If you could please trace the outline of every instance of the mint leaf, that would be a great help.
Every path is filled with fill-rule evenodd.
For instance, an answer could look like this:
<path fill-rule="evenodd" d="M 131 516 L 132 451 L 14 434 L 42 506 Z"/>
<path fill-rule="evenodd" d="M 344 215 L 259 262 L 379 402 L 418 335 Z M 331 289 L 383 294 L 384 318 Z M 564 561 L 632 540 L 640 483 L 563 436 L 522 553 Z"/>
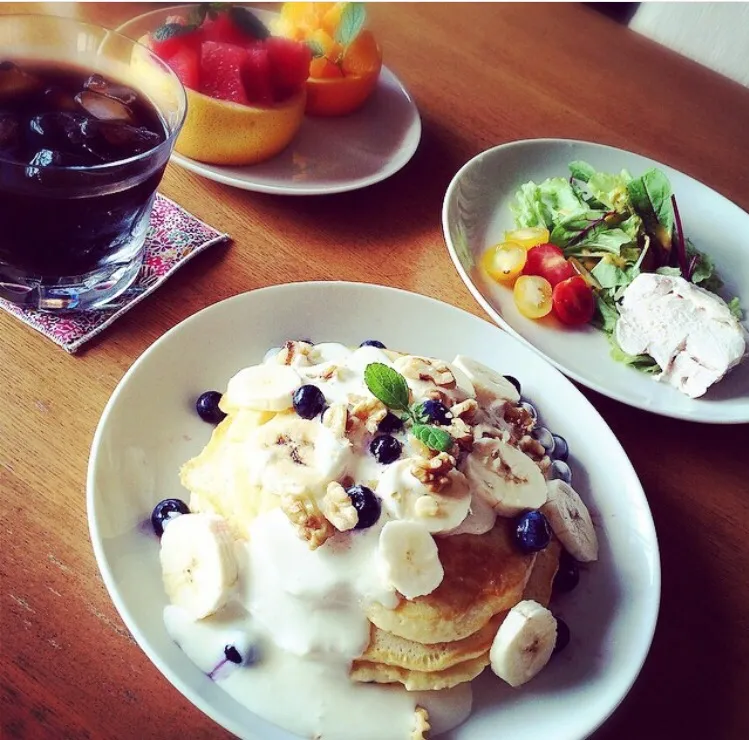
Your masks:
<path fill-rule="evenodd" d="M 178 23 L 170 23 L 161 26 L 155 30 L 153 36 L 156 41 L 165 41 L 172 38 L 189 34 L 194 32 L 198 26 L 194 25 L 185 25 Z"/>
<path fill-rule="evenodd" d="M 391 409 L 407 411 L 409 407 L 409 389 L 404 377 L 394 369 L 382 363 L 370 363 L 364 370 L 364 379 L 368 389 L 375 397 Z"/>
<path fill-rule="evenodd" d="M 251 11 L 244 7 L 236 6 L 231 6 L 228 12 L 230 18 L 237 27 L 245 34 L 255 39 L 260 40 L 267 39 L 270 35 L 270 31 Z"/>
<path fill-rule="evenodd" d="M 313 58 L 320 58 L 325 56 L 325 51 L 322 45 L 317 41 L 313 39 L 307 39 L 306 44 L 310 50 Z"/>
<path fill-rule="evenodd" d="M 422 424 L 415 424 L 411 430 L 412 434 L 424 444 L 431 449 L 440 452 L 445 452 L 450 449 L 453 443 L 453 438 L 448 432 L 438 427 Z"/>
<path fill-rule="evenodd" d="M 358 2 L 347 3 L 341 15 L 341 18 L 335 33 L 335 41 L 343 46 L 347 46 L 354 40 L 361 30 L 364 24 L 366 17 L 366 12 L 364 7 L 364 3 Z"/>

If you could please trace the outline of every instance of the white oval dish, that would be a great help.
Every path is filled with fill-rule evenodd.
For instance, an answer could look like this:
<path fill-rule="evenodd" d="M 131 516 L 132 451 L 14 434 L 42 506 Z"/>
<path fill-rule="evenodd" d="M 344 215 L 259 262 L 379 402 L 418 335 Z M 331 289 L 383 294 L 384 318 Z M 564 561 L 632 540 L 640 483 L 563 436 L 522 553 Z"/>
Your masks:
<path fill-rule="evenodd" d="M 443 205 L 442 222 L 448 250 L 460 276 L 478 302 L 497 324 L 522 340 L 573 379 L 613 399 L 650 412 L 686 420 L 713 423 L 749 423 L 749 362 L 745 361 L 699 399 L 691 399 L 669 385 L 655 382 L 652 377 L 612 360 L 606 336 L 591 326 L 570 328 L 551 318 L 539 322 L 523 317 L 516 309 L 511 289 L 493 282 L 477 267 L 478 259 L 486 248 L 503 240 L 504 231 L 515 227 L 509 207 L 519 186 L 530 180 L 539 182 L 550 176 L 567 176 L 569 161 L 583 159 L 599 170 L 617 172 L 626 167 L 635 177 L 654 165 L 664 171 L 671 181 L 686 233 L 698 249 L 711 255 L 724 282 L 723 296 L 739 296 L 745 312 L 749 305 L 749 215 L 732 202 L 691 177 L 645 157 L 613 147 L 579 141 L 555 139 L 536 139 L 509 143 L 481 152 L 458 171 L 448 188 Z"/>
<path fill-rule="evenodd" d="M 180 465 L 203 448 L 213 429 L 196 417 L 193 401 L 204 390 L 225 388 L 227 380 L 242 367 L 261 361 L 266 351 L 288 338 L 309 337 L 315 341 L 339 341 L 353 346 L 373 337 L 396 349 L 450 359 L 459 351 L 520 379 L 526 396 L 538 406 L 544 423 L 568 439 L 575 485 L 590 505 L 601 543 L 601 560 L 585 569 L 578 589 L 560 598 L 552 608 L 572 627 L 572 643 L 535 679 L 520 690 L 511 689 L 487 670 L 475 683 L 474 710 L 468 722 L 444 736 L 456 740 L 533 739 L 546 736 L 561 740 L 580 740 L 606 720 L 627 693 L 640 670 L 653 637 L 660 598 L 660 563 L 653 521 L 637 475 L 617 439 L 595 409 L 564 376 L 516 340 L 484 320 L 430 298 L 382 286 L 339 282 L 316 282 L 271 287 L 236 296 L 197 313 L 164 335 L 136 361 L 116 388 L 103 413 L 93 441 L 88 471 L 87 502 L 90 533 L 98 565 L 112 600 L 136 641 L 168 680 L 201 710 L 239 737 L 255 740 L 290 740 L 293 736 L 251 713 L 203 674 L 167 636 L 161 614 L 166 601 L 161 582 L 157 540 L 146 524 L 153 506 L 164 497 L 186 497 L 177 477 Z"/>

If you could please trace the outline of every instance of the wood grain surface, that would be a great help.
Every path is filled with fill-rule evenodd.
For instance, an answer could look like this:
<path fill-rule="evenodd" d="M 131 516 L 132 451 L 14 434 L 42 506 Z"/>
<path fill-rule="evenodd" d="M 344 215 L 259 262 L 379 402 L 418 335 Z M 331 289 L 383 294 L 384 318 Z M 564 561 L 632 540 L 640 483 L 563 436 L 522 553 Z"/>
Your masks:
<path fill-rule="evenodd" d="M 587 139 L 630 149 L 667 163 L 699 179 L 749 210 L 749 91 L 642 38 L 586 8 L 571 4 L 379 4 L 370 6 L 371 25 L 381 41 L 386 62 L 414 96 L 424 122 L 423 141 L 410 164 L 391 179 L 362 191 L 329 197 L 286 198 L 233 190 L 170 165 L 160 190 L 235 240 L 232 245 L 203 253 L 74 358 L 3 312 L 0 316 L 0 720 L 3 738 L 221 738 L 229 735 L 187 702 L 161 675 L 127 633 L 100 579 L 88 536 L 85 501 L 85 473 L 93 432 L 107 399 L 131 363 L 158 337 L 189 315 L 223 298 L 267 285 L 304 280 L 339 279 L 382 283 L 433 296 L 482 316 L 451 265 L 441 234 L 440 209 L 446 186 L 458 167 L 484 148 L 514 139 L 545 136 Z M 620 439 L 641 478 L 653 512 L 662 551 L 663 589 L 660 619 L 651 653 L 631 693 L 596 738 L 749 738 L 749 436 L 747 428 L 711 427 L 653 416 L 585 391 Z M 143 11 L 143 4 L 4 4 L 0 12 L 34 11 L 83 17 L 112 26 Z"/>

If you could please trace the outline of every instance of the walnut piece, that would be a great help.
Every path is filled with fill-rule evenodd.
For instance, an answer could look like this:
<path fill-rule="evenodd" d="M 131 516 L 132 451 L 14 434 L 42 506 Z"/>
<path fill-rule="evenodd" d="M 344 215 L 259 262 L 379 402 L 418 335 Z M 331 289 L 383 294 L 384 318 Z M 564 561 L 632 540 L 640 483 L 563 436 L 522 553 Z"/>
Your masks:
<path fill-rule="evenodd" d="M 469 398 L 451 407 L 450 410 L 454 417 L 470 422 L 478 409 L 478 404 L 476 400 L 472 398 Z"/>
<path fill-rule="evenodd" d="M 348 429 L 349 415 L 346 404 L 336 403 L 332 403 L 322 416 L 322 424 L 331 430 L 332 433 L 341 439 L 346 438 L 346 434 Z"/>
<path fill-rule="evenodd" d="M 358 522 L 358 513 L 353 504 L 345 489 L 340 483 L 333 481 L 328 484 L 325 495 L 321 502 L 321 508 L 324 515 L 335 527 L 338 531 L 347 531 L 354 528 Z"/>
<path fill-rule="evenodd" d="M 309 353 L 314 346 L 306 342 L 298 341 L 286 341 L 280 351 L 275 357 L 275 361 L 279 364 L 290 365 L 296 361 L 296 363 L 305 366 L 310 364 L 308 357 Z"/>
<path fill-rule="evenodd" d="M 366 398 L 362 397 L 355 400 L 352 406 L 350 414 L 356 424 L 363 424 L 365 429 L 371 433 L 375 433 L 380 423 L 388 413 L 388 409 L 382 402 L 375 398 Z"/>
<path fill-rule="evenodd" d="M 455 458 L 444 452 L 442 452 L 430 459 L 417 459 L 411 469 L 412 474 L 428 488 L 431 492 L 438 492 L 450 485 L 450 479 L 448 474 L 455 468 L 456 462 Z"/>
<path fill-rule="evenodd" d="M 541 443 L 529 435 L 525 434 L 518 442 L 518 447 L 527 455 L 536 461 L 542 459 L 546 454 L 545 449 Z"/>
<path fill-rule="evenodd" d="M 404 377 L 416 380 L 431 381 L 438 386 L 453 388 L 456 386 L 456 379 L 447 364 L 442 361 L 415 356 L 410 356 L 404 361 L 399 364 L 399 371 Z"/>
<path fill-rule="evenodd" d="M 335 528 L 320 510 L 314 498 L 308 494 L 293 495 L 284 493 L 281 497 L 281 508 L 296 530 L 299 537 L 306 541 L 311 550 L 315 550 L 336 533 Z"/>
<path fill-rule="evenodd" d="M 442 427 L 450 434 L 461 449 L 470 451 L 474 441 L 474 434 L 472 429 L 462 418 L 454 418 L 448 426 Z"/>
<path fill-rule="evenodd" d="M 411 740 L 427 740 L 429 731 L 431 726 L 428 720 L 428 711 L 424 708 L 417 705 L 415 712 L 415 722 L 413 731 L 411 736 Z"/>

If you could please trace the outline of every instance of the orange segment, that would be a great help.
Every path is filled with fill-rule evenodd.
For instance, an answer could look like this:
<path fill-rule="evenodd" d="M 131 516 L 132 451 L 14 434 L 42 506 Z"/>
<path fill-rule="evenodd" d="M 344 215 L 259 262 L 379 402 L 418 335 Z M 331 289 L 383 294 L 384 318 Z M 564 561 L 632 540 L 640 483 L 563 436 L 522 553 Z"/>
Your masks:
<path fill-rule="evenodd" d="M 331 7 L 326 9 L 321 18 L 321 26 L 330 36 L 334 36 L 340 22 L 343 10 L 346 4 L 345 2 L 338 2 L 334 3 L 319 3 L 319 5 L 330 5 Z"/>
<path fill-rule="evenodd" d="M 341 78 L 343 77 L 343 73 L 340 67 L 325 57 L 320 57 L 312 60 L 310 67 L 310 76 L 313 78 L 322 79 Z"/>
<path fill-rule="evenodd" d="M 374 72 L 379 73 L 382 61 L 381 51 L 371 31 L 364 30 L 359 33 L 351 44 L 346 48 L 342 66 L 345 75 L 364 75 Z"/>
<path fill-rule="evenodd" d="M 325 57 L 332 61 L 336 61 L 341 54 L 343 50 L 340 44 L 336 42 L 332 36 L 323 29 L 318 29 L 308 36 L 308 40 L 319 46 L 322 50 Z"/>

